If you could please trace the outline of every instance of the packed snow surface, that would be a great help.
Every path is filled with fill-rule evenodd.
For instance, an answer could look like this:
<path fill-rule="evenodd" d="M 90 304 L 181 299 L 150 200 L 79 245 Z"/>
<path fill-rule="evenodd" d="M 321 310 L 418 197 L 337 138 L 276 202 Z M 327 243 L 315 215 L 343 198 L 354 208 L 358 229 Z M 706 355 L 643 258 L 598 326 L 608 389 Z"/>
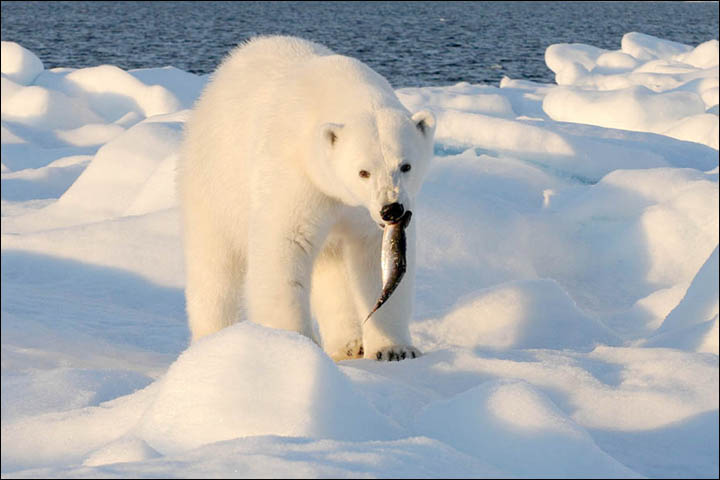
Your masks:
<path fill-rule="evenodd" d="M 396 90 L 408 109 L 432 108 L 438 118 L 436 154 L 414 214 L 418 227 L 418 274 L 412 335 L 423 357 L 389 364 L 363 359 L 334 363 L 308 338 L 242 321 L 189 347 L 183 296 L 184 277 L 173 174 L 184 124 L 207 79 L 170 67 L 125 71 L 114 66 L 45 70 L 39 58 L 16 43 L 2 42 L 2 477 L 446 477 L 718 477 L 718 40 L 691 46 L 628 32 L 615 52 L 578 43 L 548 46 L 545 59 L 558 84 L 541 84 L 506 77 L 499 86 L 460 84 Z"/>

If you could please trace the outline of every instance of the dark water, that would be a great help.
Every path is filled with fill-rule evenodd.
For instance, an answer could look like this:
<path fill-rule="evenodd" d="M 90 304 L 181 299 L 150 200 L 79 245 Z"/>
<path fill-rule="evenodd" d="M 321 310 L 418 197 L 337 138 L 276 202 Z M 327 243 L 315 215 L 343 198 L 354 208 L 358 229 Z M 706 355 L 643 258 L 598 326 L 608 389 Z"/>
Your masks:
<path fill-rule="evenodd" d="M 171 65 L 195 73 L 211 73 L 228 51 L 238 43 L 256 34 L 288 34 L 300 36 L 325 44 L 337 52 L 359 58 L 388 78 L 394 86 L 446 85 L 462 81 L 496 84 L 504 76 L 552 83 L 554 76 L 544 64 L 544 49 L 552 43 L 579 42 L 609 49 L 619 49 L 623 33 L 636 31 L 692 45 L 718 37 L 718 3 L 675 2 L 269 2 L 125 2 L 80 1 L 76 2 L 1 2 L 1 39 L 15 41 L 37 54 L 48 68 L 60 66 L 77 68 L 111 63 L 125 69 Z"/>

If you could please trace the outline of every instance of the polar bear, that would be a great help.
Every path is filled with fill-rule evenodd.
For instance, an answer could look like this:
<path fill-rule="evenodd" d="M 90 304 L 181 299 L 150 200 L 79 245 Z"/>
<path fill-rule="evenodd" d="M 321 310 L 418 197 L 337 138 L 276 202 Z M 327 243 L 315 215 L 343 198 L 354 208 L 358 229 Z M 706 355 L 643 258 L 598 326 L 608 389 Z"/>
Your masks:
<path fill-rule="evenodd" d="M 384 360 L 413 358 L 421 353 L 410 344 L 409 324 L 412 308 L 415 261 L 415 221 L 407 229 L 407 272 L 388 302 L 364 323 L 381 290 L 380 254 L 383 225 L 396 221 L 405 209 L 411 211 L 432 155 L 436 119 L 429 110 L 411 114 L 399 101 L 387 80 L 357 59 L 339 55 L 318 44 L 294 37 L 274 36 L 255 38 L 233 50 L 214 73 L 189 118 L 178 168 L 178 187 L 186 262 L 186 305 L 193 341 L 236 322 L 243 293 L 247 318 L 262 325 L 299 332 L 313 339 L 335 360 L 363 357 Z M 311 319 L 316 318 L 319 336 Z"/>

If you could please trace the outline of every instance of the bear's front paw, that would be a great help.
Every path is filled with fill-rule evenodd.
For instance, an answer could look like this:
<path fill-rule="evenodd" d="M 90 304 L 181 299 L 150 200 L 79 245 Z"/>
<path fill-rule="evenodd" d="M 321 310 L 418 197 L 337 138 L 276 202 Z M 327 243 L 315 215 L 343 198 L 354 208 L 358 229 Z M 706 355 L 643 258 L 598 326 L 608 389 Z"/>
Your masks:
<path fill-rule="evenodd" d="M 379 361 L 400 361 L 400 360 L 416 358 L 420 356 L 421 352 L 417 349 L 415 347 L 402 345 L 396 345 L 383 348 L 379 350 L 374 354 L 374 358 Z"/>
<path fill-rule="evenodd" d="M 361 339 L 356 339 L 349 342 L 342 348 L 338 350 L 329 356 L 335 361 L 338 361 L 350 359 L 363 358 L 364 354 L 363 344 Z"/>

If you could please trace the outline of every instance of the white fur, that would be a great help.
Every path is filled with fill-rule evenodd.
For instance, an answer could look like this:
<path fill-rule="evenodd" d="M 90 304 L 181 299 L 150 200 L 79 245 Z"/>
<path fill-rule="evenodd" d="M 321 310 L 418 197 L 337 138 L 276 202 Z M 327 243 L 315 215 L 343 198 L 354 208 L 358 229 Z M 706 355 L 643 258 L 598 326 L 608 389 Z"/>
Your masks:
<path fill-rule="evenodd" d="M 317 318 L 324 349 L 336 359 L 356 357 L 363 345 L 365 358 L 387 358 L 389 352 L 404 354 L 418 353 L 410 344 L 408 324 L 412 310 L 415 246 L 414 221 L 408 229 L 408 272 L 388 302 L 360 327 L 380 294 L 381 207 L 398 200 L 410 211 L 431 157 L 435 120 L 429 111 L 412 115 L 402 106 L 387 81 L 360 61 L 335 54 L 318 44 L 291 37 L 259 37 L 235 49 L 213 75 L 189 120 L 177 179 L 183 219 L 187 272 L 186 300 L 190 327 L 194 341 L 237 321 L 240 295 L 244 285 L 247 313 L 252 321 L 271 327 L 297 331 L 318 341 L 311 322 L 312 314 Z M 411 171 L 403 174 L 398 167 L 403 163 L 411 164 Z M 360 178 L 359 170 L 371 172 L 370 178 Z"/>

